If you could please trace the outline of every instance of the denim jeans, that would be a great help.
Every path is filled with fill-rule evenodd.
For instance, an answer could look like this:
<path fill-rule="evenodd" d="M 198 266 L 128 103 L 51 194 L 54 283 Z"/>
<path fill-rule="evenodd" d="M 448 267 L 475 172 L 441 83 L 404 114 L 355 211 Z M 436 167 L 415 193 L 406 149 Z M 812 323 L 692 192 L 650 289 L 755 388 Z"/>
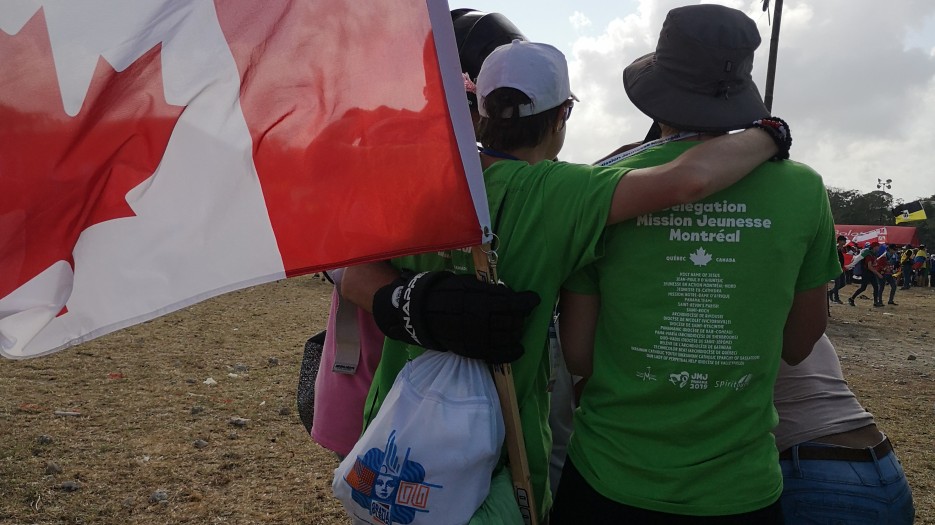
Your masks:
<path fill-rule="evenodd" d="M 880 285 L 878 293 L 878 302 L 882 303 L 882 297 L 885 290 L 885 286 L 888 285 L 890 286 L 890 290 L 888 302 L 893 303 L 895 297 L 897 286 L 896 280 L 892 274 L 883 275 Z"/>
<path fill-rule="evenodd" d="M 784 518 L 789 525 L 912 525 L 915 513 L 911 493 L 904 472 L 893 450 L 875 461 L 855 462 L 832 460 L 798 460 L 798 446 L 831 446 L 814 443 L 805 443 L 792 448 L 792 459 L 780 460 L 784 481 L 784 488 L 781 500 Z"/>
<path fill-rule="evenodd" d="M 842 272 L 839 276 L 835 278 L 835 283 L 832 289 L 830 290 L 829 295 L 830 300 L 840 302 L 839 291 L 846 286 L 846 275 Z"/>
<path fill-rule="evenodd" d="M 903 288 L 910 288 L 912 282 L 912 278 L 913 272 L 911 263 L 907 264 L 903 264 L 902 268 Z"/>
<path fill-rule="evenodd" d="M 866 290 L 868 286 L 872 287 L 873 292 L 872 292 L 874 303 L 876 303 L 878 291 L 882 284 L 878 278 L 871 272 L 867 271 L 862 277 L 862 283 L 858 289 L 854 292 L 850 298 L 853 301 L 862 293 Z"/>

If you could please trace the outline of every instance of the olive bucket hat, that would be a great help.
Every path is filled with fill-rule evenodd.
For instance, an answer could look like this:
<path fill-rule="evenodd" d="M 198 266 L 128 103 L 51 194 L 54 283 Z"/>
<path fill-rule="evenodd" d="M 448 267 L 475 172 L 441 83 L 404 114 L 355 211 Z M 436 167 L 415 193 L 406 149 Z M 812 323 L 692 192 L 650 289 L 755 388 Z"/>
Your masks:
<path fill-rule="evenodd" d="M 665 19 L 655 51 L 636 60 L 623 71 L 623 82 L 627 95 L 636 107 L 656 121 L 680 130 L 712 132 L 723 132 L 742 128 L 756 120 L 767 117 L 769 113 L 751 76 L 754 52 L 762 41 L 755 22 L 739 10 L 717 5 L 704 4 L 671 9 Z"/>

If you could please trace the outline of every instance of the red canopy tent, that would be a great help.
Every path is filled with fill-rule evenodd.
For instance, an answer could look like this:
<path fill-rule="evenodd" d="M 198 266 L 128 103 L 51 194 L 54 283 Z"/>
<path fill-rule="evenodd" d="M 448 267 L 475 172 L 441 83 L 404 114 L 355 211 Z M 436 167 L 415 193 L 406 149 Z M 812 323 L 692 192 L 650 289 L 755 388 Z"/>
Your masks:
<path fill-rule="evenodd" d="M 835 224 L 836 236 L 844 235 L 849 241 L 861 246 L 866 242 L 871 242 L 876 241 L 882 244 L 894 244 L 898 246 L 905 246 L 907 243 L 917 247 L 920 243 L 916 227 L 896 226 L 864 225 L 841 225 Z"/>

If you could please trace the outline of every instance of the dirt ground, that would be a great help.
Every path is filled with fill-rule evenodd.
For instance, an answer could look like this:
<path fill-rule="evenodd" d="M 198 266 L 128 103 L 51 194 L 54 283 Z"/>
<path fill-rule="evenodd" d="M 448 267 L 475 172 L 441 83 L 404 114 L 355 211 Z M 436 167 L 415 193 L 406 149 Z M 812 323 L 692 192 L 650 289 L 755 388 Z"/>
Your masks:
<path fill-rule="evenodd" d="M 0 361 L 0 524 L 133 524 L 220 523 L 347 524 L 339 505 L 331 498 L 330 481 L 336 458 L 310 440 L 296 415 L 296 387 L 304 340 L 324 327 L 331 285 L 307 276 L 232 293 L 47 357 L 24 361 Z M 896 306 L 872 309 L 869 294 L 854 307 L 833 305 L 828 333 L 836 345 L 851 386 L 894 443 L 914 491 L 918 523 L 935 525 L 935 358 L 935 288 L 899 291 Z"/>

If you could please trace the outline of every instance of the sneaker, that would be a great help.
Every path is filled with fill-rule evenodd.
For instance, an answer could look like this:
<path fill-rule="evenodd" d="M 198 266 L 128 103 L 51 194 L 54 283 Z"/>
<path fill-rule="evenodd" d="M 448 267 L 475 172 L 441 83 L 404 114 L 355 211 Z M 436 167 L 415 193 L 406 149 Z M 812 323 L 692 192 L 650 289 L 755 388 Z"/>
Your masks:
<path fill-rule="evenodd" d="M 853 298 L 848 298 L 848 304 L 851 306 L 856 306 Z"/>
<path fill-rule="evenodd" d="M 892 301 L 888 301 L 888 303 L 886 304 L 893 305 L 899 305 L 896 302 Z"/>
<path fill-rule="evenodd" d="M 837 299 L 833 299 L 832 302 L 838 304 L 843 304 L 843 303 L 839 298 Z"/>
<path fill-rule="evenodd" d="M 885 305 L 881 302 L 879 303 L 875 303 L 874 302 L 873 307 L 882 307 Z"/>

